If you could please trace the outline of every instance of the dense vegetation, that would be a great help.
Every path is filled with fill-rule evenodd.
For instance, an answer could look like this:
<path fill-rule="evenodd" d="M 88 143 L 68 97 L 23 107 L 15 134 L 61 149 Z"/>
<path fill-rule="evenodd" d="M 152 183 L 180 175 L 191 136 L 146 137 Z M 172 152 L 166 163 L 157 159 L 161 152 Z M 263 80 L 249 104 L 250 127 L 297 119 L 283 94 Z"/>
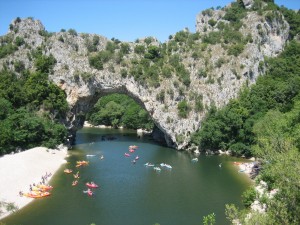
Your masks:
<path fill-rule="evenodd" d="M 48 73 L 56 62 L 53 56 L 46 56 L 40 52 L 32 56 L 35 60 L 36 72 L 27 71 L 22 63 L 18 61 L 14 62 L 14 66 L 18 74 L 12 72 L 5 67 L 0 73 L 0 155 L 12 152 L 18 149 L 26 149 L 37 146 L 55 147 L 58 144 L 63 143 L 66 139 L 67 132 L 65 127 L 59 121 L 63 119 L 68 108 L 65 93 L 52 83 L 48 81 Z"/>
<path fill-rule="evenodd" d="M 144 128 L 142 129 L 153 130 L 153 123 L 147 111 L 140 107 L 134 100 L 127 96 L 122 94 L 110 94 L 112 95 L 105 96 L 99 99 L 95 105 L 93 109 L 87 116 L 87 120 L 94 125 L 105 125 L 109 126 L 118 127 L 122 126 L 126 128 L 135 129 Z"/>
<path fill-rule="evenodd" d="M 193 134 L 192 142 L 204 150 L 230 149 L 236 155 L 256 156 L 262 160 L 262 170 L 257 178 L 257 182 L 262 180 L 266 182 L 268 191 L 276 189 L 277 193 L 273 198 L 269 198 L 265 195 L 259 196 L 252 187 L 243 194 L 246 210 L 239 210 L 233 205 L 226 205 L 226 211 L 228 218 L 232 221 L 237 219 L 243 224 L 300 224 L 300 178 L 299 174 L 300 164 L 300 122 L 299 118 L 300 112 L 300 42 L 292 39 L 287 45 L 284 51 L 276 58 L 266 59 L 265 63 L 266 71 L 265 75 L 258 78 L 257 83 L 250 88 L 245 87 L 241 92 L 238 98 L 230 101 L 228 105 L 218 110 L 214 107 L 211 108 L 200 130 Z M 290 38 L 294 38 L 299 32 L 300 17 L 298 13 L 282 7 L 281 10 L 291 25 Z M 248 215 L 250 204 L 257 199 L 266 206 L 266 213 L 251 212 L 251 216 Z"/>

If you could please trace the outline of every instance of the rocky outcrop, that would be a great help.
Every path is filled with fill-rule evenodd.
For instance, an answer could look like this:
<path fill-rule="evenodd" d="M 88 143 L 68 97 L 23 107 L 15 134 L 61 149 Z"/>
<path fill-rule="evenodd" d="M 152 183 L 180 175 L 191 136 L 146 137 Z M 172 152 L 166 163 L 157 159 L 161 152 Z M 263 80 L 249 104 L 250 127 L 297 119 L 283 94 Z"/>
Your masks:
<path fill-rule="evenodd" d="M 123 56 L 123 65 L 111 61 L 104 65 L 102 71 L 91 67 L 89 63 L 89 52 L 87 48 L 87 43 L 92 41 L 94 37 L 98 37 L 97 52 L 105 49 L 106 45 L 110 40 L 104 37 L 93 34 L 79 34 L 72 32 L 47 33 L 40 21 L 31 19 L 24 19 L 20 21 L 13 21 L 10 29 L 7 35 L 15 40 L 18 36 L 23 38 L 26 44 L 19 47 L 19 50 L 3 59 L 0 59 L 0 68 L 5 65 L 14 70 L 11 62 L 18 60 L 23 62 L 26 68 L 34 70 L 34 62 L 29 56 L 33 50 L 42 47 L 43 54 L 48 55 L 52 54 L 57 62 L 48 78 L 65 91 L 70 109 L 65 122 L 70 132 L 70 141 L 74 140 L 76 130 L 84 124 L 84 116 L 101 96 L 111 93 L 121 93 L 129 95 L 148 111 L 157 127 L 163 134 L 166 142 L 169 146 L 179 149 L 185 148 L 189 143 L 191 133 L 199 128 L 207 110 L 213 105 L 221 107 L 227 103 L 230 99 L 235 98 L 243 85 L 255 83 L 256 78 L 263 72 L 264 57 L 273 57 L 282 51 L 288 36 L 289 26 L 280 13 L 272 20 L 267 20 L 264 15 L 259 15 L 255 12 L 249 11 L 242 21 L 242 25 L 239 31 L 245 37 L 250 36 L 251 40 L 246 43 L 242 52 L 237 56 L 229 55 L 221 44 L 206 45 L 206 49 L 200 51 L 199 57 L 193 57 L 192 52 L 185 51 L 179 48 L 176 53 L 182 56 L 181 61 L 189 73 L 191 81 L 189 87 L 179 84 L 177 76 L 172 76 L 167 79 L 159 78 L 159 87 L 154 87 L 142 84 L 129 74 L 123 77 L 122 70 L 133 58 L 138 57 L 133 49 L 138 45 L 145 44 L 142 40 L 138 43 L 129 43 L 129 53 Z M 201 36 L 219 30 L 217 24 L 221 22 L 225 24 L 230 22 L 223 19 L 225 11 L 219 10 L 210 10 L 209 13 L 200 13 L 196 19 L 196 30 Z M 188 102 L 190 111 L 185 119 L 178 114 L 178 103 L 184 100 Z M 201 98 L 204 110 L 195 110 L 196 100 Z M 202 39 L 198 39 L 195 46 L 202 46 Z M 162 92 L 166 93 L 163 100 L 157 97 Z M 161 46 L 162 44 L 154 40 L 151 45 Z M 208 71 L 206 76 L 199 75 L 204 69 Z M 215 25 L 210 21 L 214 21 Z"/>

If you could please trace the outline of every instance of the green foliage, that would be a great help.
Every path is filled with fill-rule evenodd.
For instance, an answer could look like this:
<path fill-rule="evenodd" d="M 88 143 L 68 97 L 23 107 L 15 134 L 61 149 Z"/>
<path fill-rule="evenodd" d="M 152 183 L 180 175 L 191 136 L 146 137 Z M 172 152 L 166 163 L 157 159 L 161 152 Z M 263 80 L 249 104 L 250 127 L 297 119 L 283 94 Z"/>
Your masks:
<path fill-rule="evenodd" d="M 102 70 L 103 68 L 104 63 L 106 63 L 110 60 L 111 60 L 113 55 L 110 51 L 106 50 L 105 51 L 101 51 L 96 54 L 89 56 L 89 62 L 90 66 L 91 66 L 99 70 Z"/>
<path fill-rule="evenodd" d="M 192 142 L 199 145 L 203 149 L 229 149 L 238 155 L 255 155 L 263 160 L 262 170 L 258 178 L 267 182 L 269 190 L 274 189 L 278 189 L 277 194 L 272 198 L 267 198 L 261 199 L 266 205 L 267 211 L 263 214 L 251 212 L 251 217 L 246 218 L 247 210 L 239 210 L 233 205 L 226 205 L 226 214 L 229 219 L 233 221 L 238 219 L 241 224 L 299 224 L 300 220 L 300 194 L 299 181 L 300 155 L 299 151 L 300 147 L 300 76 L 300 43 L 296 41 L 291 41 L 277 58 L 269 59 L 265 61 L 266 69 L 266 74 L 258 78 L 257 82 L 249 89 L 245 88 L 236 100 L 231 100 L 228 105 L 221 109 L 217 110 L 212 108 L 204 121 L 200 130 L 192 135 Z M 245 207 L 249 207 L 251 203 L 256 196 L 253 189 L 246 191 L 243 195 Z"/>
<path fill-rule="evenodd" d="M 144 54 L 145 53 L 145 49 L 144 45 L 136 45 L 134 49 L 134 52 L 137 54 Z"/>
<path fill-rule="evenodd" d="M 256 198 L 256 191 L 254 187 L 253 186 L 249 187 L 244 193 L 243 191 L 242 197 L 242 201 L 245 207 L 249 208 Z"/>
<path fill-rule="evenodd" d="M 244 17 L 246 13 L 245 14 L 245 9 L 243 5 L 239 4 L 239 2 L 233 2 L 231 5 L 231 7 L 227 8 L 226 13 L 223 18 L 223 19 L 227 20 L 231 22 L 237 22 Z M 242 2 L 241 0 L 240 2 Z"/>
<path fill-rule="evenodd" d="M 118 47 L 118 45 L 114 42 L 108 41 L 106 45 L 106 46 L 105 50 L 111 53 L 115 53 L 114 52 Z"/>
<path fill-rule="evenodd" d="M 74 29 L 70 29 L 69 28 L 68 33 L 73 36 L 77 36 L 78 35 L 76 30 Z"/>
<path fill-rule="evenodd" d="M 120 53 L 121 52 L 123 54 L 128 54 L 130 51 L 130 47 L 128 43 L 121 43 Z"/>
<path fill-rule="evenodd" d="M 187 101 L 185 100 L 183 100 L 179 102 L 177 106 L 178 112 L 178 116 L 182 118 L 187 118 L 190 111 L 190 106 L 189 106 Z"/>
<path fill-rule="evenodd" d="M 213 27 L 216 25 L 217 21 L 213 20 L 215 19 L 210 19 L 208 22 L 209 25 Z"/>
<path fill-rule="evenodd" d="M 0 127 L 0 154 L 4 154 L 13 151 L 17 148 L 27 149 L 36 146 L 42 146 L 54 147 L 58 144 L 64 142 L 67 134 L 66 128 L 62 125 L 56 123 L 56 121 L 65 116 L 65 114 L 68 109 L 65 93 L 55 85 L 48 81 L 47 75 L 39 72 L 33 73 L 20 72 L 27 75 L 17 79 L 15 74 L 8 71 L 0 71 Z"/>
<path fill-rule="evenodd" d="M 215 45 L 213 44 L 221 43 L 222 37 L 222 36 L 221 32 L 217 31 L 213 31 L 209 33 L 207 34 L 209 35 L 205 35 L 202 37 L 202 41 L 205 43 Z"/>
<path fill-rule="evenodd" d="M 187 40 L 189 36 L 189 32 L 184 31 L 180 31 L 176 33 L 174 39 L 175 41 L 181 43 L 186 42 L 186 40 Z"/>
<path fill-rule="evenodd" d="M 163 90 L 159 92 L 156 96 L 156 100 L 161 101 L 159 102 L 164 102 L 165 98 L 165 91 Z"/>
<path fill-rule="evenodd" d="M 14 67 L 15 71 L 19 73 L 25 70 L 25 66 L 23 62 L 21 61 L 15 61 L 14 63 Z"/>
<path fill-rule="evenodd" d="M 152 37 L 148 37 L 146 38 L 145 38 L 144 42 L 148 45 L 152 43 L 153 39 Z"/>
<path fill-rule="evenodd" d="M 147 59 L 153 60 L 159 58 L 160 56 L 160 51 L 159 47 L 151 45 L 148 47 L 148 51 L 145 53 L 144 57 Z"/>
<path fill-rule="evenodd" d="M 242 44 L 237 44 L 230 46 L 228 49 L 228 54 L 230 55 L 234 55 L 236 57 L 243 52 L 244 48 L 244 45 Z"/>
<path fill-rule="evenodd" d="M 93 36 L 92 40 L 86 39 L 85 44 L 85 45 L 87 48 L 88 52 L 95 52 L 97 51 L 97 47 L 99 43 L 100 40 L 99 36 L 95 36 L 97 35 Z"/>
<path fill-rule="evenodd" d="M 18 46 L 20 46 L 24 44 L 25 44 L 25 42 L 23 38 L 18 36 L 17 36 L 15 40 L 15 44 Z"/>
<path fill-rule="evenodd" d="M 36 70 L 43 73 L 49 73 L 53 68 L 57 61 L 56 60 L 52 54 L 48 55 L 50 56 L 42 55 L 40 55 L 36 58 L 35 63 Z"/>
<path fill-rule="evenodd" d="M 280 10 L 284 16 L 285 20 L 289 23 L 290 28 L 289 33 L 289 39 L 291 40 L 296 36 L 300 34 L 300 14 L 298 10 L 298 13 L 293 10 L 290 10 L 282 6 L 280 9 Z"/>
<path fill-rule="evenodd" d="M 147 112 L 138 105 L 134 100 L 129 97 L 125 95 L 119 94 L 110 94 L 112 95 L 105 96 L 99 99 L 95 105 L 93 109 L 87 116 L 87 118 L 92 124 L 97 125 L 103 124 L 115 127 L 123 126 L 127 128 L 135 129 L 142 128 L 150 130 L 153 128 L 153 123 L 150 118 Z"/>
<path fill-rule="evenodd" d="M 215 215 L 216 214 L 212 213 L 208 215 L 203 217 L 203 225 L 214 225 L 216 222 Z"/>
<path fill-rule="evenodd" d="M 10 43 L 6 44 L 5 44 L 1 46 L 0 47 L 0 59 L 6 57 L 6 56 L 11 54 L 15 52 L 18 48 L 14 44 Z"/>

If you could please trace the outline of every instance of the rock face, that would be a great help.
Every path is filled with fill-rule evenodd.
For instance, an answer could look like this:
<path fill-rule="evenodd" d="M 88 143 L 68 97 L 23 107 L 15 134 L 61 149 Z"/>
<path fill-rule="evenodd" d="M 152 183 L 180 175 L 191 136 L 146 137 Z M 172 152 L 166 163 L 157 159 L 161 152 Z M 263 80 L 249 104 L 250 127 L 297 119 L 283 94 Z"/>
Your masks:
<path fill-rule="evenodd" d="M 125 76 L 121 75 L 122 67 L 126 66 L 112 62 L 106 63 L 101 71 L 89 65 L 89 53 L 86 43 L 97 36 L 99 40 L 97 44 L 97 51 L 102 51 L 110 40 L 102 36 L 91 34 L 78 34 L 74 32 L 60 32 L 45 35 L 45 28 L 38 20 L 26 19 L 19 21 L 13 21 L 10 29 L 7 35 L 15 40 L 18 36 L 23 38 L 26 44 L 19 47 L 19 50 L 3 59 L 0 59 L 0 69 L 6 63 L 10 69 L 14 70 L 11 62 L 18 60 L 23 62 L 26 68 L 34 70 L 34 63 L 27 54 L 38 47 L 43 47 L 43 54 L 48 55 L 52 54 L 58 62 L 48 78 L 65 91 L 70 109 L 65 122 L 70 132 L 70 143 L 74 139 L 76 132 L 84 123 L 84 116 L 93 106 L 101 96 L 111 93 L 122 93 L 130 96 L 149 112 L 158 129 L 162 132 L 167 145 L 178 149 L 186 148 L 189 144 L 190 134 L 199 128 L 207 110 L 213 105 L 220 107 L 224 106 L 230 99 L 235 98 L 243 85 L 255 83 L 256 79 L 264 71 L 264 57 L 273 57 L 282 51 L 288 37 L 289 25 L 280 14 L 279 19 L 267 20 L 263 15 L 259 15 L 251 10 L 242 21 L 243 24 L 239 30 L 245 37 L 250 35 L 252 40 L 245 45 L 242 53 L 237 56 L 228 55 L 222 44 L 209 45 L 201 54 L 200 58 L 192 57 L 191 53 L 179 50 L 175 53 L 182 54 L 182 62 L 189 74 L 191 82 L 188 87 L 178 85 L 177 78 L 172 76 L 167 79 L 160 79 L 160 87 L 153 87 L 142 85 L 129 74 Z M 211 10 L 209 14 L 201 13 L 196 17 L 196 31 L 202 35 L 218 31 L 217 25 L 213 26 L 208 22 L 212 19 L 217 23 L 230 23 L 222 18 L 226 12 L 222 10 Z M 186 118 L 178 116 L 178 103 L 185 99 L 191 108 Z M 137 43 L 129 43 L 129 53 L 122 59 L 127 62 L 137 56 L 134 50 Z M 201 96 L 204 108 L 201 112 L 193 110 L 197 96 Z M 163 102 L 156 97 L 163 91 L 169 92 L 173 94 L 165 95 Z M 204 68 L 209 68 L 208 76 L 198 76 Z M 161 42 L 153 41 L 152 45 L 160 46 Z M 198 40 L 199 47 L 203 40 Z"/>

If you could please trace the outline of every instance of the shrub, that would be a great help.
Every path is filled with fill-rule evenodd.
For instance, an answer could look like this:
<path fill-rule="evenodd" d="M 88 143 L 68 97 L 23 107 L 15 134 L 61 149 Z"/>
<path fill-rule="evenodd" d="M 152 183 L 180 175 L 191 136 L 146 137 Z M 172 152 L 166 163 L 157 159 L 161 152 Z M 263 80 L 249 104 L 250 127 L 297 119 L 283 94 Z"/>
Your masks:
<path fill-rule="evenodd" d="M 100 52 L 96 54 L 89 57 L 89 62 L 90 66 L 91 66 L 99 70 L 102 70 L 103 68 L 103 64 L 107 62 L 111 59 L 112 59 L 112 53 L 109 51 L 100 51 Z"/>
<path fill-rule="evenodd" d="M 165 92 L 166 91 L 162 90 L 156 95 L 156 100 L 162 102 L 163 103 L 165 99 Z"/>
<path fill-rule="evenodd" d="M 5 57 L 10 54 L 14 53 L 18 48 L 14 44 L 10 43 L 2 46 L 0 46 L 0 59 Z"/>
<path fill-rule="evenodd" d="M 122 77 L 124 78 L 127 77 L 127 70 L 123 68 L 122 68 L 120 72 Z"/>
<path fill-rule="evenodd" d="M 228 49 L 228 53 L 229 55 L 233 55 L 237 57 L 244 49 L 244 45 L 242 44 L 237 44 L 230 46 Z"/>
<path fill-rule="evenodd" d="M 18 61 L 14 62 L 14 67 L 16 72 L 20 73 L 21 72 L 25 69 L 25 66 L 23 62 L 21 61 Z"/>
<path fill-rule="evenodd" d="M 107 41 L 106 48 L 105 47 L 106 51 L 108 51 L 112 53 L 116 50 L 114 49 L 117 49 L 117 44 L 114 42 L 109 41 L 108 43 Z"/>
<path fill-rule="evenodd" d="M 208 22 L 209 25 L 213 27 L 216 25 L 217 21 L 213 20 L 215 19 L 210 19 Z"/>
<path fill-rule="evenodd" d="M 128 43 L 122 43 L 121 46 L 120 52 L 123 54 L 128 54 L 130 51 L 130 47 Z"/>
<path fill-rule="evenodd" d="M 134 52 L 137 54 L 144 54 L 145 52 L 145 47 L 142 45 L 137 45 L 136 47 L 135 45 Z"/>
<path fill-rule="evenodd" d="M 37 71 L 39 71 L 43 73 L 49 73 L 53 68 L 57 61 L 56 60 L 52 54 L 48 55 L 50 56 L 42 55 L 40 55 L 36 58 L 35 63 L 35 64 Z"/>
<path fill-rule="evenodd" d="M 144 42 L 148 45 L 152 43 L 153 39 L 152 37 L 148 37 L 146 38 L 145 38 Z"/>
<path fill-rule="evenodd" d="M 160 57 L 160 51 L 159 47 L 151 45 L 151 46 L 148 47 L 148 51 L 149 52 L 145 53 L 144 57 L 147 59 L 153 60 Z"/>
<path fill-rule="evenodd" d="M 182 118 L 187 118 L 188 114 L 190 110 L 190 108 L 186 100 L 182 100 L 184 101 L 179 102 L 177 106 L 178 112 L 178 116 Z"/>
<path fill-rule="evenodd" d="M 78 35 L 75 29 L 70 29 L 69 28 L 68 33 L 73 36 L 77 36 Z"/>
<path fill-rule="evenodd" d="M 15 44 L 18 46 L 20 46 L 24 44 L 25 42 L 23 38 L 18 36 L 17 36 L 15 40 Z"/>
<path fill-rule="evenodd" d="M 177 32 L 175 35 L 174 40 L 177 42 L 186 42 L 187 39 L 189 35 L 189 33 L 185 31 L 179 31 L 181 32 Z"/>

